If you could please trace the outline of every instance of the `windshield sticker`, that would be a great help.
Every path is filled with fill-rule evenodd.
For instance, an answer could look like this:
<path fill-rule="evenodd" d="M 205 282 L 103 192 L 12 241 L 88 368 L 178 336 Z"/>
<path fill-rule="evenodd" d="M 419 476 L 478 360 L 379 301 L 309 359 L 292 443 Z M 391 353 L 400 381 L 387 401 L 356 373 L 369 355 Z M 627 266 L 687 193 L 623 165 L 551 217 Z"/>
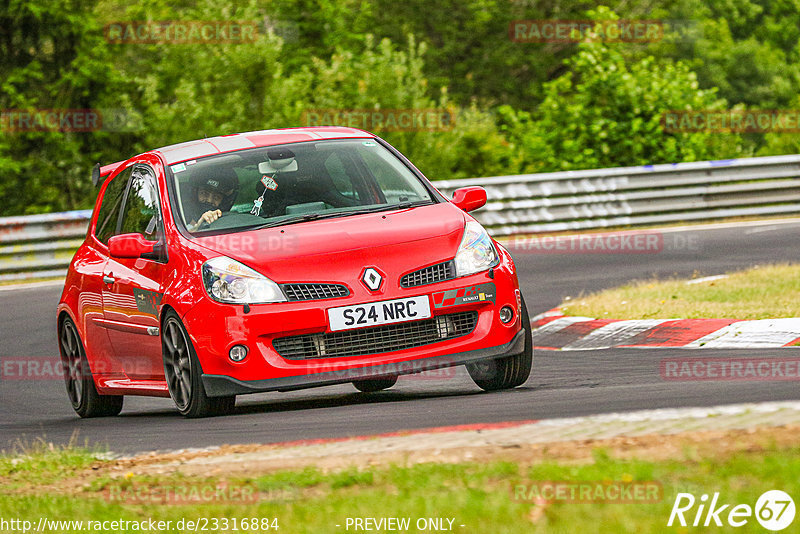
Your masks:
<path fill-rule="evenodd" d="M 272 178 L 268 176 L 264 175 L 261 180 L 261 182 L 265 187 L 267 189 L 274 191 L 278 188 L 278 183 Z"/>
<path fill-rule="evenodd" d="M 171 170 L 175 173 L 181 172 L 185 170 L 185 164 L 181 163 L 170 166 Z"/>
<path fill-rule="evenodd" d="M 373 147 L 371 146 L 377 146 L 377 144 L 375 142 L 371 141 L 365 141 L 362 144 L 365 146 Z"/>
<path fill-rule="evenodd" d="M 196 160 L 190 160 L 185 163 L 188 167 L 188 165 L 192 165 L 196 163 Z"/>

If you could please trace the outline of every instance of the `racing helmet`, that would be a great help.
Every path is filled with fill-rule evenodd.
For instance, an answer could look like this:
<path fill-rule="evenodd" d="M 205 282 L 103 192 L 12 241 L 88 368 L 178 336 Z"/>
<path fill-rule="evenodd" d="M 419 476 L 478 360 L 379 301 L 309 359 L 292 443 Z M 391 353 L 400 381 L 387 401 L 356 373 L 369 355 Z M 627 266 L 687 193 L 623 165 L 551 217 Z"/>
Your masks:
<path fill-rule="evenodd" d="M 239 191 L 239 180 L 235 171 L 229 167 L 211 167 L 204 169 L 199 169 L 190 176 L 191 198 L 196 205 L 202 208 L 206 208 L 209 206 L 203 206 L 199 199 L 199 189 L 206 189 L 221 194 L 223 198 L 222 202 L 215 208 L 224 211 L 228 211 L 232 208 Z"/>

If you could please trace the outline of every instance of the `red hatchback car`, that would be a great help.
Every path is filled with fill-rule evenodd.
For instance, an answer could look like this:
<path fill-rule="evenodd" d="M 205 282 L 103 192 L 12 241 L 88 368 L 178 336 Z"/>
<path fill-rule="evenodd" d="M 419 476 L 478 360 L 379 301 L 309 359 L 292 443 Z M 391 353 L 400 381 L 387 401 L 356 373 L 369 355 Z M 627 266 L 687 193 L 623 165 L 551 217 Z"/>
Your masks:
<path fill-rule="evenodd" d="M 528 379 L 532 362 L 531 328 L 511 256 L 467 213 L 486 204 L 486 192 L 478 187 L 459 189 L 450 202 L 401 154 L 382 139 L 364 131 L 336 126 L 250 132 L 204 139 L 162 148 L 95 170 L 93 178 L 101 187 L 85 241 L 72 261 L 57 311 L 57 328 L 68 394 L 75 411 L 82 417 L 117 415 L 126 395 L 171 397 L 182 415 L 194 417 L 231 413 L 237 394 L 284 391 L 349 382 L 365 393 L 392 387 L 400 375 L 465 364 L 474 382 L 486 391 L 516 387 Z"/>

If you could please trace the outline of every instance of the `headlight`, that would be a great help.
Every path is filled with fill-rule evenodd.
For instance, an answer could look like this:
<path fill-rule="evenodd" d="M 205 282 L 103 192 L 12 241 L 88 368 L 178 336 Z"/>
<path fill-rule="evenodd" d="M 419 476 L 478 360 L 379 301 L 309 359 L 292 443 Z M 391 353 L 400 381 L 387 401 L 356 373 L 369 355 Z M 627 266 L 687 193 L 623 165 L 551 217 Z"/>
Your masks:
<path fill-rule="evenodd" d="M 287 301 L 277 284 L 268 278 L 239 262 L 224 256 L 211 259 L 202 265 L 203 282 L 208 295 L 213 299 L 220 302 L 234 304 L 254 304 Z"/>
<path fill-rule="evenodd" d="M 456 275 L 460 277 L 484 271 L 496 266 L 499 264 L 499 257 L 490 237 L 484 228 L 478 223 L 474 221 L 470 221 L 466 223 L 463 237 L 455 258 Z"/>

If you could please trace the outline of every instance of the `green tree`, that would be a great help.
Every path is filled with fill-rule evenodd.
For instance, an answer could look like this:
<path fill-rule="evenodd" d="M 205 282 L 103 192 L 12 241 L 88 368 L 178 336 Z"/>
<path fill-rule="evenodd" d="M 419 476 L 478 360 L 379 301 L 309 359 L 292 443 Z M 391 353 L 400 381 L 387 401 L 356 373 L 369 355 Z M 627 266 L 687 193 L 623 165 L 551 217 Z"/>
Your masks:
<path fill-rule="evenodd" d="M 98 109 L 109 103 L 109 95 L 125 91 L 126 85 L 114 68 L 98 27 L 92 15 L 92 4 L 75 0 L 56 0 L 45 3 L 23 0 L 10 0 L 0 8 L 0 103 L 1 110 L 41 110 Z M 93 195 L 89 178 L 92 161 L 101 159 L 104 154 L 128 143 L 125 135 L 103 132 L 21 131 L 7 120 L 0 132 L 0 215 L 48 212 L 87 206 Z M 23 124 L 21 130 L 31 129 Z"/>
<path fill-rule="evenodd" d="M 305 99 L 307 109 L 449 110 L 453 118 L 449 128 L 418 131 L 404 131 L 376 128 L 375 133 L 379 134 L 405 154 L 430 178 L 437 179 L 483 176 L 505 172 L 515 161 L 510 147 L 498 130 L 493 116 L 474 105 L 461 110 L 450 101 L 447 87 L 437 87 L 433 92 L 423 72 L 429 47 L 409 36 L 406 47 L 400 50 L 386 38 L 377 43 L 368 35 L 363 48 L 355 52 L 341 50 L 328 61 L 314 59 L 312 68 L 305 73 L 314 83 L 308 83 Z M 439 94 L 436 99 L 427 96 L 432 92 Z"/>
<path fill-rule="evenodd" d="M 582 43 L 578 54 L 566 62 L 569 72 L 545 85 L 545 98 L 536 113 L 516 112 L 509 108 L 500 109 L 506 129 L 515 148 L 525 153 L 525 169 L 529 171 L 548 171 L 701 160 L 744 155 L 737 135 L 710 133 L 666 133 L 661 124 L 662 113 L 669 110 L 703 110 L 724 108 L 725 102 L 716 98 L 716 90 L 701 90 L 696 77 L 685 64 L 648 57 L 629 63 L 615 47 L 601 43 Z"/>
<path fill-rule="evenodd" d="M 714 0 L 703 3 L 684 1 L 656 8 L 652 16 L 686 24 L 689 30 L 650 46 L 648 53 L 661 57 L 684 61 L 696 72 L 700 86 L 706 88 L 715 87 L 719 89 L 719 96 L 732 105 L 743 104 L 751 108 L 772 109 L 787 106 L 800 88 L 799 40 L 800 36 L 800 7 L 796 3 L 746 0 Z"/>

